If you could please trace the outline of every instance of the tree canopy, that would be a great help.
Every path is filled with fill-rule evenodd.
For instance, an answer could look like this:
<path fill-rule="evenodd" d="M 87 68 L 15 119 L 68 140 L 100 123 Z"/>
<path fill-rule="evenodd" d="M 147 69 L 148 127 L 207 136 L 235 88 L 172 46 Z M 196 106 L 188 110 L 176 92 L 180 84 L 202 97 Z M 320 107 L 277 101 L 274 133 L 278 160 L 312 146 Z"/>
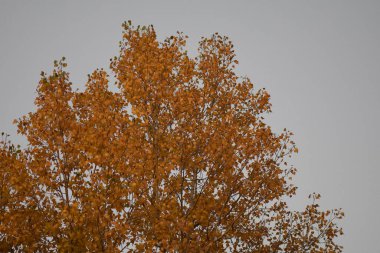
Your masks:
<path fill-rule="evenodd" d="M 111 59 L 110 68 L 115 80 L 102 68 L 89 75 L 84 91 L 73 90 L 66 67 L 65 59 L 55 62 L 53 73 L 47 74 L 42 72 L 35 101 L 36 110 L 16 120 L 19 132 L 27 138 L 28 144 L 25 148 L 15 147 L 6 136 L 2 137 L 0 152 L 0 252 L 254 252 L 341 252 L 342 248 L 334 241 L 343 232 L 336 222 L 344 216 L 340 209 L 321 210 L 317 202 L 319 194 L 311 194 L 311 202 L 301 211 L 291 210 L 285 202 L 297 192 L 291 178 L 297 170 L 286 162 L 298 150 L 291 138 L 292 133 L 285 129 L 280 133 L 274 133 L 263 117 L 271 112 L 270 95 L 265 89 L 256 89 L 250 79 L 235 74 L 236 60 L 233 44 L 228 38 L 217 33 L 208 38 L 200 39 L 197 57 L 190 57 L 186 50 L 186 36 L 180 32 L 159 42 L 153 26 L 136 27 L 125 21 L 119 56 Z"/>

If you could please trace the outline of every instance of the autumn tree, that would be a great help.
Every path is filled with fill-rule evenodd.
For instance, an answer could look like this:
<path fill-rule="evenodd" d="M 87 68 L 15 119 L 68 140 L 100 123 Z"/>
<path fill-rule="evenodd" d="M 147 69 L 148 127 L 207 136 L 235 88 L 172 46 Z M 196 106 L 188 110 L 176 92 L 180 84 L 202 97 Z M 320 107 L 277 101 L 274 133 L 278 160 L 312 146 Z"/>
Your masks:
<path fill-rule="evenodd" d="M 159 42 L 153 26 L 135 27 L 125 22 L 119 56 L 111 59 L 110 68 L 116 80 L 113 84 L 105 70 L 99 69 L 90 74 L 84 91 L 73 91 L 64 59 L 55 63 L 54 71 L 49 75 L 43 72 L 37 89 L 36 110 L 16 121 L 19 132 L 28 138 L 28 146 L 24 149 L 16 148 L 4 137 L 0 149 L 0 251 L 8 252 L 238 252 L 341 252 L 342 248 L 334 240 L 343 232 L 336 222 L 344 213 L 339 209 L 322 211 L 317 204 L 318 194 L 311 195 L 312 202 L 302 211 L 291 211 L 285 201 L 296 193 L 296 187 L 290 182 L 296 170 L 286 162 L 297 150 L 288 130 L 276 134 L 265 122 L 264 115 L 271 112 L 270 96 L 265 89 L 256 89 L 250 80 L 236 75 L 234 66 L 238 65 L 231 40 L 216 33 L 209 38 L 201 38 L 197 57 L 190 57 L 185 49 L 187 37 L 180 33 Z"/>

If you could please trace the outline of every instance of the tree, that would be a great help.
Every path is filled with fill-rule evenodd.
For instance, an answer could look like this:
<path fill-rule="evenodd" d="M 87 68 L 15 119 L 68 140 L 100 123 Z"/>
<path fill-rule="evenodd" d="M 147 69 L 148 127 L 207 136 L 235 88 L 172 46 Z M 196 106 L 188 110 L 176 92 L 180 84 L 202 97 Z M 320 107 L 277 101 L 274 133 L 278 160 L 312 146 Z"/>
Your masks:
<path fill-rule="evenodd" d="M 234 71 L 237 64 L 232 43 L 229 39 L 216 33 L 209 38 L 202 38 L 199 44 L 198 57 L 190 58 L 185 50 L 186 38 L 181 32 L 159 43 L 153 26 L 135 27 L 128 21 L 124 26 L 119 56 L 111 59 L 110 67 L 115 77 L 115 85 L 110 87 L 108 74 L 102 69 L 95 70 L 89 77 L 84 91 L 72 91 L 64 58 L 56 63 L 52 75 L 42 73 L 35 102 L 37 109 L 16 121 L 19 133 L 27 137 L 28 147 L 24 149 L 16 148 L 3 137 L 0 155 L 1 190 L 0 194 L 0 247 L 1 251 L 36 252 L 58 251 L 63 252 L 330 252 L 341 252 L 341 248 L 334 240 L 343 233 L 336 221 L 344 216 L 340 209 L 322 211 L 317 204 L 318 194 L 311 195 L 313 202 L 302 211 L 291 211 L 285 200 L 294 195 L 297 188 L 290 181 L 297 170 L 285 162 L 290 156 L 298 151 L 287 129 L 276 135 L 265 122 L 264 115 L 271 112 L 270 96 L 264 88 L 256 90 L 249 79 L 237 76 Z"/>

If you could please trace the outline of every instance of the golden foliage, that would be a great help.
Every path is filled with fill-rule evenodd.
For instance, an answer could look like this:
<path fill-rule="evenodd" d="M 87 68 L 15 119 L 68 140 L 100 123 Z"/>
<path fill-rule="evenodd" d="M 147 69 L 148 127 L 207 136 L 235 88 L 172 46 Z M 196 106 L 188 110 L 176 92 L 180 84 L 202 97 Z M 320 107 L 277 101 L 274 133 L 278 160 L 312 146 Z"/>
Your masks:
<path fill-rule="evenodd" d="M 296 170 L 286 164 L 286 159 L 298 150 L 291 138 L 292 132 L 273 133 L 262 117 L 271 111 L 270 96 L 265 89 L 256 90 L 250 80 L 236 76 L 234 69 L 237 62 L 232 44 L 227 37 L 216 34 L 199 42 L 198 57 L 190 58 L 185 49 L 187 37 L 180 33 L 159 43 L 153 26 L 135 28 L 129 22 L 124 24 L 123 38 L 120 44 L 120 55 L 111 60 L 110 66 L 117 80 L 115 87 L 109 88 L 109 75 L 103 70 L 97 70 L 90 75 L 84 91 L 72 91 L 64 59 L 56 63 L 52 75 L 43 73 L 37 90 L 36 111 L 17 120 L 19 132 L 27 137 L 29 145 L 24 151 L 16 148 L 3 138 L 0 155 L 0 251 L 43 252 L 53 251 L 66 252 L 233 252 L 341 252 L 341 247 L 333 241 L 342 231 L 334 221 L 343 217 L 341 210 L 321 211 L 315 201 L 320 195 L 312 195 L 313 203 L 300 212 L 290 211 L 284 199 L 294 195 L 296 188 L 290 181 Z"/>

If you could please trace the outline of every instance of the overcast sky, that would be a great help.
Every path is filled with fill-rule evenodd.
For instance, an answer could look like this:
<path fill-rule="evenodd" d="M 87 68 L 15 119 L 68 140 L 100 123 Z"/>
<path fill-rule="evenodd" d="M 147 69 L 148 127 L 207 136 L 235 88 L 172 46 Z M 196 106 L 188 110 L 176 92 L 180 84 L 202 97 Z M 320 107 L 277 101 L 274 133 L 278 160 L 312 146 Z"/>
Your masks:
<path fill-rule="evenodd" d="M 121 22 L 131 19 L 134 24 L 153 24 L 160 39 L 182 30 L 189 38 L 189 52 L 194 53 L 200 36 L 208 36 L 215 32 L 229 36 L 234 43 L 239 61 L 238 73 L 249 77 L 260 88 L 265 87 L 271 94 L 274 113 L 267 120 L 277 130 L 287 128 L 293 131 L 300 151 L 293 162 L 299 170 L 296 181 L 300 191 L 291 206 L 298 208 L 305 204 L 307 195 L 315 191 L 322 194 L 322 208 L 342 207 L 347 215 L 343 223 L 345 234 L 340 241 L 348 253 L 371 253 L 380 252 L 380 199 L 379 166 L 380 148 L 378 132 L 380 128 L 380 1 L 184 1 L 0 1 L 0 131 L 11 133 L 11 139 L 18 144 L 25 144 L 24 140 L 16 135 L 16 127 L 12 124 L 13 120 L 34 109 L 33 101 L 41 70 L 50 71 L 54 60 L 64 56 L 68 59 L 69 71 L 75 87 L 82 88 L 89 72 L 99 67 L 108 68 L 109 58 L 118 54 L 118 42 L 121 38 Z"/>

